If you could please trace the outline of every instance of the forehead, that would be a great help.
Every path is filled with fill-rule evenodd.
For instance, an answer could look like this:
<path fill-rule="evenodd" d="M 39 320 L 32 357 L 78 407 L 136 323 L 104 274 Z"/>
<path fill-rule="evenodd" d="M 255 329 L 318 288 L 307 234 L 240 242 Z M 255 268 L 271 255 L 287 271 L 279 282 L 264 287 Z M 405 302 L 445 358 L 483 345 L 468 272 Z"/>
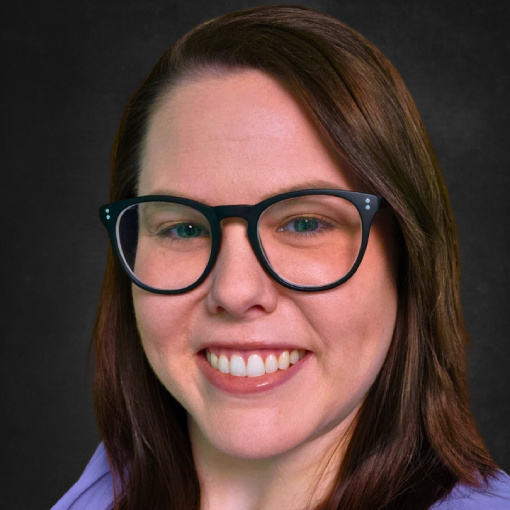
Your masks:
<path fill-rule="evenodd" d="M 143 154 L 139 184 L 139 194 L 176 194 L 214 205 L 225 203 L 253 203 L 285 189 L 304 187 L 311 181 L 322 181 L 325 187 L 352 189 L 345 163 L 341 165 L 327 148 L 299 104 L 278 81 L 257 70 L 245 70 L 223 75 L 208 75 L 180 84 L 161 100 L 150 121 Z"/>

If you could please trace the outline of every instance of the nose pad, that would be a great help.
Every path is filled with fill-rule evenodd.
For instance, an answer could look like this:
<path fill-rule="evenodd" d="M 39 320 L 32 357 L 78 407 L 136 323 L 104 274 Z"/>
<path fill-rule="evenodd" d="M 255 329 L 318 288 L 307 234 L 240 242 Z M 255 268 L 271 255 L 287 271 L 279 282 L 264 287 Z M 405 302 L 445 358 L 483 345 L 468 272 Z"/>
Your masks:
<path fill-rule="evenodd" d="M 214 266 L 210 274 L 211 284 L 208 300 L 210 308 L 215 311 L 224 310 L 232 315 L 241 316 L 254 307 L 271 311 L 276 305 L 275 294 L 272 280 L 260 264 L 250 242 L 247 231 L 247 222 L 239 218 L 226 218 L 221 221 L 222 231 L 222 237 L 218 255 Z"/>
<path fill-rule="evenodd" d="M 240 218 L 226 218 L 220 221 L 221 226 L 222 236 L 218 254 L 213 272 L 220 266 L 226 263 L 233 266 L 234 269 L 243 268 L 242 274 L 248 274 L 258 266 L 263 270 L 251 245 L 247 230 L 247 221 Z"/>

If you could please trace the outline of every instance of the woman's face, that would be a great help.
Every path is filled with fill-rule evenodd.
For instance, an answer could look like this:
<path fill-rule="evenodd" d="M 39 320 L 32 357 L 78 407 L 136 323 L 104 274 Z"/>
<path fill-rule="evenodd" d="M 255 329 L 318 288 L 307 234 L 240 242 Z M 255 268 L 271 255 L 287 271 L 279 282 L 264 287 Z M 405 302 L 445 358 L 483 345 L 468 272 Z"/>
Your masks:
<path fill-rule="evenodd" d="M 248 240 L 245 220 L 231 217 L 222 221 L 223 238 L 218 260 L 208 278 L 196 289 L 180 295 L 156 295 L 133 286 L 134 308 L 143 346 L 152 368 L 165 387 L 187 409 L 192 435 L 208 448 L 241 458 L 266 458 L 289 451 L 317 439 L 340 436 L 380 370 L 389 347 L 395 323 L 397 300 L 386 223 L 379 213 L 374 222 L 364 260 L 354 276 L 344 284 L 329 291 L 305 293 L 287 289 L 273 281 L 260 266 Z M 211 75 L 181 84 L 161 102 L 150 123 L 139 182 L 139 194 L 167 194 L 191 198 L 213 206 L 225 204 L 254 204 L 266 197 L 295 187 L 308 188 L 312 181 L 324 181 L 323 187 L 355 190 L 348 168 L 333 158 L 294 99 L 273 78 L 252 69 L 221 76 Z M 280 356 L 284 351 L 305 350 L 307 355 L 291 368 L 252 378 L 223 374 L 209 365 L 204 354 L 209 347 L 215 353 L 236 354 L 247 360 L 251 354 Z"/>

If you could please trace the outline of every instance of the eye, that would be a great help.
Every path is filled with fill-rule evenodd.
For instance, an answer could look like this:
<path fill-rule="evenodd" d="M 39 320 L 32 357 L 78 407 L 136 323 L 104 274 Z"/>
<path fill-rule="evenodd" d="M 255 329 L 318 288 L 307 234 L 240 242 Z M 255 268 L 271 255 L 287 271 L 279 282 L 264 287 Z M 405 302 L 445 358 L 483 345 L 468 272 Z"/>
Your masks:
<path fill-rule="evenodd" d="M 278 232 L 285 231 L 291 232 L 300 235 L 317 235 L 318 233 L 322 233 L 334 227 L 325 218 L 321 218 L 309 216 L 301 216 L 288 221 L 285 225 L 277 230 Z M 320 229 L 320 224 L 324 227 Z"/>
<path fill-rule="evenodd" d="M 159 227 L 155 233 L 156 236 L 173 240 L 183 240 L 201 237 L 210 237 L 210 233 L 204 226 L 189 222 L 184 222 L 177 224 Z"/>

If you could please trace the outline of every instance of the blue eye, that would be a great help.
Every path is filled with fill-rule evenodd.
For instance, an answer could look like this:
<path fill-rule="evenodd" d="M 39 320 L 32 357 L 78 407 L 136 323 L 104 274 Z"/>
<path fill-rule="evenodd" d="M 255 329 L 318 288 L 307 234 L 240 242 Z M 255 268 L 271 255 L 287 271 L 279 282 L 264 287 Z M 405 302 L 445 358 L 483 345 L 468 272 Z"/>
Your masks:
<path fill-rule="evenodd" d="M 294 231 L 301 232 L 306 232 L 313 231 L 317 229 L 319 225 L 319 221 L 315 218 L 300 218 L 290 223 L 294 227 Z"/>
<path fill-rule="evenodd" d="M 284 231 L 291 232 L 298 235 L 316 235 L 319 233 L 324 233 L 325 230 L 331 229 L 332 225 L 324 219 L 313 217 L 300 217 L 294 219 L 290 222 L 286 223 L 284 227 L 278 229 L 278 231 Z M 326 228 L 319 229 L 320 225 Z"/>
<path fill-rule="evenodd" d="M 174 240 L 183 240 L 201 237 L 210 237 L 210 234 L 206 228 L 200 225 L 191 223 L 180 223 L 171 227 L 167 227 L 162 229 L 157 232 L 157 237 L 163 237 L 168 238 Z"/>

